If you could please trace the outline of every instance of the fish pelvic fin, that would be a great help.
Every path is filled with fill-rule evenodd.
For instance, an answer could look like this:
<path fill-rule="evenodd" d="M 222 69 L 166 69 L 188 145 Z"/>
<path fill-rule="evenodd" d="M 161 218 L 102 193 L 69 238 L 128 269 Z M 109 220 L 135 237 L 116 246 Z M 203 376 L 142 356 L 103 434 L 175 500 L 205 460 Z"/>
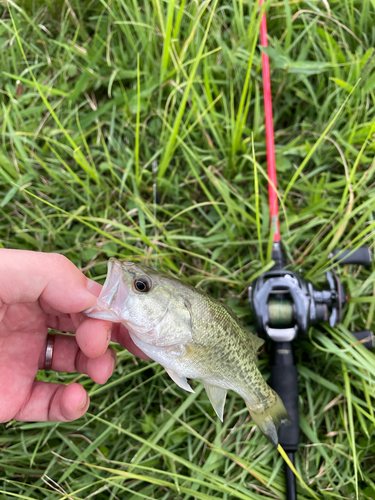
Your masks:
<path fill-rule="evenodd" d="M 227 392 L 226 390 L 203 381 L 203 383 L 210 401 L 219 419 L 223 422 L 223 418 L 224 408 Z"/>
<path fill-rule="evenodd" d="M 250 403 L 246 401 L 246 405 L 254 421 L 265 436 L 274 446 L 278 446 L 278 430 L 280 426 L 289 425 L 291 422 L 289 414 L 284 405 L 280 397 L 276 393 L 276 401 L 273 406 L 268 408 L 261 413 L 257 408 L 256 412 Z"/>
<path fill-rule="evenodd" d="M 171 378 L 178 386 L 187 391 L 193 393 L 195 392 L 191 387 L 187 381 L 186 377 L 181 376 L 174 370 L 173 369 L 164 367 L 168 374 Z"/>

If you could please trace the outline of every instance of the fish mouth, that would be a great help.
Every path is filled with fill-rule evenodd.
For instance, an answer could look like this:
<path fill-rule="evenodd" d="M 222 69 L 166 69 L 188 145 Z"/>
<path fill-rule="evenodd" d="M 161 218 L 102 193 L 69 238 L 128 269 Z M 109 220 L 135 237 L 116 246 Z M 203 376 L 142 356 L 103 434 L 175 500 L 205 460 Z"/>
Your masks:
<path fill-rule="evenodd" d="M 153 337 L 155 334 L 155 328 L 164 318 L 168 310 L 168 304 L 165 304 L 165 308 L 158 316 L 151 319 L 143 316 L 140 314 L 142 303 L 136 304 L 142 296 L 142 294 L 134 294 L 131 283 L 137 273 L 137 266 L 131 262 L 121 262 L 115 258 L 111 258 L 108 263 L 108 271 L 106 279 L 100 294 L 94 306 L 84 311 L 85 316 L 92 318 L 110 321 L 114 323 L 122 323 L 128 330 L 145 342 L 156 341 Z M 170 293 L 165 290 L 165 300 L 170 298 Z"/>
<path fill-rule="evenodd" d="M 126 285 L 123 280 L 122 266 L 120 261 L 111 258 L 108 263 L 108 271 L 106 279 L 100 294 L 94 306 L 84 311 L 84 314 L 92 318 L 107 320 L 114 322 L 122 322 L 121 314 L 129 297 L 129 289 Z M 133 263 L 127 263 L 127 265 L 133 265 Z"/>

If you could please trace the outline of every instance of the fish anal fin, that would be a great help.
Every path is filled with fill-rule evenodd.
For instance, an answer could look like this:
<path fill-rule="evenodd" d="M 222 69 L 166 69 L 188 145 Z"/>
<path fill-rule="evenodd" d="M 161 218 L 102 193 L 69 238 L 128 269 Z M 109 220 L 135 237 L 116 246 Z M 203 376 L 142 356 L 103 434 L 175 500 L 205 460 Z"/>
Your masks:
<path fill-rule="evenodd" d="M 175 370 L 168 368 L 164 367 L 168 374 L 171 378 L 178 386 L 187 391 L 190 392 L 194 393 L 195 392 L 191 387 L 187 381 L 186 377 L 183 377 L 178 374 Z"/>
<path fill-rule="evenodd" d="M 276 393 L 276 403 L 263 411 L 259 411 L 259 407 L 255 410 L 253 406 L 249 402 L 245 401 L 252 418 L 268 440 L 276 447 L 278 444 L 278 430 L 280 426 L 289 425 L 291 424 L 290 417 L 280 397 Z"/>
<path fill-rule="evenodd" d="M 217 415 L 221 421 L 223 421 L 223 417 L 225 401 L 226 400 L 227 390 L 221 388 L 205 382 L 203 380 L 203 383 L 210 401 Z"/>

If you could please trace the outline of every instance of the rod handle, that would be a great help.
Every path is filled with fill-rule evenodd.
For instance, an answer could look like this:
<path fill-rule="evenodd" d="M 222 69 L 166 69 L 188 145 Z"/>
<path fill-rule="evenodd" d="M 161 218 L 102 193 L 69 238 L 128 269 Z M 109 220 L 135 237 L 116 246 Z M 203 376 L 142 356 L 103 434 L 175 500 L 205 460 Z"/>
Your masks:
<path fill-rule="evenodd" d="M 287 451 L 296 451 L 299 443 L 299 420 L 298 397 L 298 376 L 297 367 L 294 365 L 290 342 L 276 342 L 274 345 L 274 363 L 271 367 L 272 386 L 282 400 L 291 418 L 291 425 L 279 428 L 279 441 L 282 447 Z"/>
<path fill-rule="evenodd" d="M 285 468 L 286 490 L 286 499 L 289 500 L 295 500 L 297 499 L 296 488 L 296 481 L 294 473 L 293 473 L 292 469 L 290 469 L 289 465 L 285 464 Z M 288 457 L 294 466 L 294 453 L 292 452 L 287 452 Z"/>
<path fill-rule="evenodd" d="M 348 249 L 343 251 L 339 250 L 335 250 L 333 253 L 334 259 L 337 262 L 341 265 L 352 264 L 362 265 L 367 266 L 372 262 L 372 258 L 371 251 L 369 247 L 361 247 L 355 250 Z"/>

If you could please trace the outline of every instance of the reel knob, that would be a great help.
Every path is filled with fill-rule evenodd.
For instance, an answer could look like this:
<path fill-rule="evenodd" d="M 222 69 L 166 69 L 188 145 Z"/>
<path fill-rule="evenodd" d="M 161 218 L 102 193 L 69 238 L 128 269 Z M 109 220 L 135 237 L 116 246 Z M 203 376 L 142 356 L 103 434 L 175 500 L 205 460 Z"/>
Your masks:
<path fill-rule="evenodd" d="M 334 261 L 341 265 L 354 264 L 367 266 L 371 264 L 372 260 L 372 256 L 371 251 L 369 247 L 361 247 L 355 250 L 348 249 L 343 251 L 341 250 L 335 250 L 331 256 L 334 256 Z"/>
<path fill-rule="evenodd" d="M 351 332 L 354 337 L 363 344 L 366 348 L 370 350 L 374 348 L 375 344 L 375 339 L 374 334 L 372 331 L 368 330 L 361 330 L 363 331 L 359 331 Z"/>

